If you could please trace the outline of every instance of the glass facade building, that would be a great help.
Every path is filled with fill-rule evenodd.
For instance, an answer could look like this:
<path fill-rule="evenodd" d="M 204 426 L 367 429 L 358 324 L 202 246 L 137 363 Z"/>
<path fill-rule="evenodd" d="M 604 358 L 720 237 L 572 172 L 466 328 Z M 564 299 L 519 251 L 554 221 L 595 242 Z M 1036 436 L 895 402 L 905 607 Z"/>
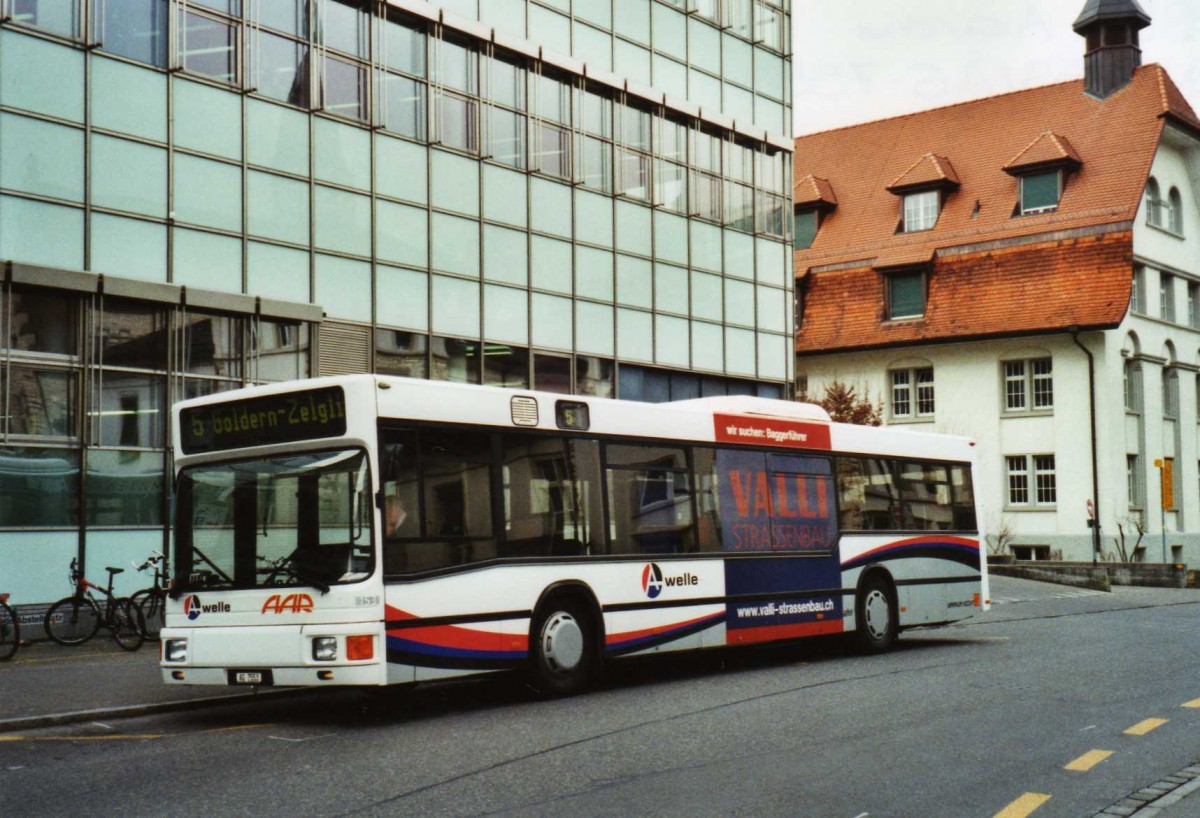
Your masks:
<path fill-rule="evenodd" d="M 792 371 L 790 0 L 0 0 L 0 556 L 0 588 L 21 605 L 44 603 L 67 593 L 67 563 L 80 555 L 93 575 L 165 548 L 171 511 L 168 408 L 174 400 L 247 384 L 314 375 L 364 371 L 655 401 L 724 394 L 788 395 Z M 127 570 L 125 591 L 147 584 Z"/>

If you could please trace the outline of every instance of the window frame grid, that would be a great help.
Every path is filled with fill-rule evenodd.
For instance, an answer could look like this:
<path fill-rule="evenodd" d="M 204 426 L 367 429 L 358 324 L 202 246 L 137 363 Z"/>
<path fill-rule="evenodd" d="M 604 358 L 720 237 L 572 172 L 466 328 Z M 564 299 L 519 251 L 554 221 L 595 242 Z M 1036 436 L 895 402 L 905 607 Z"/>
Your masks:
<path fill-rule="evenodd" d="M 1056 458 L 1055 454 L 1020 454 L 1018 455 L 1005 455 L 1005 480 L 1006 490 L 1005 507 L 1014 510 L 1047 511 L 1057 509 L 1057 481 Z"/>

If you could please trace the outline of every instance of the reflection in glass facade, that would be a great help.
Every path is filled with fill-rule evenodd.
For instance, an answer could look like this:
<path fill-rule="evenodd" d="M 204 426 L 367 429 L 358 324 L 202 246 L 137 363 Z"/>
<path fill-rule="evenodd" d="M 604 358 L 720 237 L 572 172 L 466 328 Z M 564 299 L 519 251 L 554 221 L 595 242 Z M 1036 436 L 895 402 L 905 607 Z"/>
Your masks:
<path fill-rule="evenodd" d="M 27 584 L 36 599 L 62 595 L 53 580 L 72 554 L 86 558 L 90 571 L 162 550 L 171 511 L 168 408 L 174 401 L 264 382 L 352 370 L 647 401 L 730 394 L 787 395 L 792 367 L 790 1 L 786 0 L 456 0 L 442 4 L 345 0 L 107 0 L 0 0 L 0 75 L 24 79 L 0 82 L 0 261 L 15 264 L 0 292 L 0 541 L 40 531 L 38 565 L 0 585 Z"/>

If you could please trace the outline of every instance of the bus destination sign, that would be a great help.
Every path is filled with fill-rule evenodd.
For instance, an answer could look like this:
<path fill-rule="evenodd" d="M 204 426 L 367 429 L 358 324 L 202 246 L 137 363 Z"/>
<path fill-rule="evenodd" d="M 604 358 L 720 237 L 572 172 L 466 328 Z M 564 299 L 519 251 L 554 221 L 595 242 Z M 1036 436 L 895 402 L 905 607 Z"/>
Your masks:
<path fill-rule="evenodd" d="M 340 436 L 346 433 L 346 411 L 344 391 L 340 386 L 185 408 L 180 417 L 182 448 L 185 454 L 205 453 L 254 446 Z"/>

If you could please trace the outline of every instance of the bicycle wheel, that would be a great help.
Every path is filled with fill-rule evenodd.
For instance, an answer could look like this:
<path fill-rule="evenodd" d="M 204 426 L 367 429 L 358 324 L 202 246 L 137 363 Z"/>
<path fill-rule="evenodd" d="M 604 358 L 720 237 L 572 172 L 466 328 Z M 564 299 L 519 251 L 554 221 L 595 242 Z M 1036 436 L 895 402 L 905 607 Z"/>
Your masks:
<path fill-rule="evenodd" d="M 53 640 L 63 645 L 71 646 L 81 644 L 93 637 L 99 628 L 101 620 L 100 612 L 95 602 L 90 599 L 71 596 L 58 601 L 47 611 L 44 621 L 45 632 Z"/>
<path fill-rule="evenodd" d="M 0 602 L 0 661 L 5 661 L 9 659 L 15 654 L 20 642 L 19 623 L 13 610 L 5 602 Z"/>
<path fill-rule="evenodd" d="M 144 632 L 145 626 L 140 610 L 133 605 L 127 597 L 113 600 L 109 609 L 109 617 L 106 624 L 119 646 L 128 651 L 135 651 L 139 649 L 145 640 Z"/>
<path fill-rule="evenodd" d="M 140 611 L 144 624 L 143 635 L 148 639 L 158 639 L 161 631 L 165 624 L 165 594 L 152 591 L 145 591 L 136 593 L 131 599 L 132 604 Z"/>

